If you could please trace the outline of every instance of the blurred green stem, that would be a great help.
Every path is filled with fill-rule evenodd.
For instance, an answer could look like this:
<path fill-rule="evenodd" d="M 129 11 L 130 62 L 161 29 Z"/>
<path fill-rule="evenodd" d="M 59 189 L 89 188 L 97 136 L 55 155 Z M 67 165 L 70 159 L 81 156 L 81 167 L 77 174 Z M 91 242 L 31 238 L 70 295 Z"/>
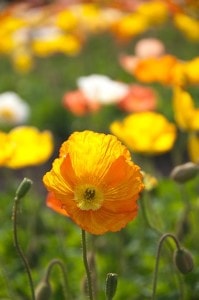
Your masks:
<path fill-rule="evenodd" d="M 13 214 L 12 213 L 13 225 L 13 230 L 14 244 L 16 248 L 18 254 L 20 258 L 21 258 L 25 268 L 25 270 L 27 274 L 29 282 L 29 285 L 31 290 L 32 300 L 36 300 L 35 299 L 34 287 L 33 282 L 29 265 L 27 260 L 20 246 L 18 238 L 17 229 L 17 217 L 18 207 L 20 200 L 20 198 L 16 195 L 14 199 Z"/>
<path fill-rule="evenodd" d="M 140 202 L 139 202 L 141 207 L 142 213 L 146 224 L 150 229 L 154 231 L 159 235 L 163 234 L 162 233 L 161 231 L 152 224 L 150 219 L 148 215 L 146 204 L 146 194 L 145 192 L 140 200 Z"/>
<path fill-rule="evenodd" d="M 51 261 L 50 262 L 47 268 L 47 270 L 45 275 L 45 279 L 48 283 L 50 276 L 50 274 L 52 270 L 53 266 L 58 265 L 60 268 L 62 272 L 64 281 L 63 288 L 64 295 L 64 299 L 68 300 L 71 299 L 69 291 L 69 287 L 66 273 L 64 264 L 63 263 L 60 259 L 54 259 Z"/>
<path fill-rule="evenodd" d="M 83 256 L 83 260 L 86 272 L 87 278 L 88 290 L 89 298 L 90 300 L 94 300 L 93 296 L 92 283 L 91 273 L 89 268 L 87 256 L 87 249 L 86 238 L 86 234 L 85 230 L 82 229 L 82 240 Z"/>
<path fill-rule="evenodd" d="M 155 267 L 154 271 L 153 284 L 152 296 L 152 300 L 155 300 L 156 291 L 157 281 L 158 273 L 159 261 L 162 247 L 163 243 L 168 237 L 172 238 L 176 245 L 177 249 L 181 250 L 180 249 L 180 245 L 177 239 L 173 234 L 169 233 L 164 233 L 166 234 L 163 234 L 159 241 L 158 246 L 156 257 Z"/>

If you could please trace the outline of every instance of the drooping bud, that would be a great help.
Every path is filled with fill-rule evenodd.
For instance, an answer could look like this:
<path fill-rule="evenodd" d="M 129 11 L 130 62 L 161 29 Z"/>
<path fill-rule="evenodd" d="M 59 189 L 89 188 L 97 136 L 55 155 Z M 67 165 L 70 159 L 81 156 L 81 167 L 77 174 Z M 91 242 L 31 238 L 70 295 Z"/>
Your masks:
<path fill-rule="evenodd" d="M 192 270 L 194 266 L 193 259 L 191 253 L 187 250 L 182 248 L 180 249 L 175 250 L 174 255 L 174 262 L 177 268 L 182 274 L 186 274 L 192 271 Z"/>
<path fill-rule="evenodd" d="M 44 280 L 41 281 L 36 288 L 35 293 L 35 299 L 38 300 L 49 300 L 51 297 L 51 289 L 50 285 L 48 281 L 44 279 Z"/>
<path fill-rule="evenodd" d="M 187 163 L 180 165 L 176 166 L 172 171 L 170 175 L 170 177 L 174 179 L 175 181 L 179 183 L 183 183 L 192 179 L 196 176 L 199 171 L 199 165 L 196 164 L 192 162 L 187 162 Z"/>
<path fill-rule="evenodd" d="M 118 275 L 115 273 L 108 273 L 106 279 L 106 291 L 105 289 L 107 300 L 112 300 L 116 292 L 117 288 Z"/>
<path fill-rule="evenodd" d="M 22 181 L 18 187 L 16 191 L 16 197 L 19 199 L 23 198 L 27 193 L 32 185 L 33 182 L 29 179 L 25 177 Z"/>

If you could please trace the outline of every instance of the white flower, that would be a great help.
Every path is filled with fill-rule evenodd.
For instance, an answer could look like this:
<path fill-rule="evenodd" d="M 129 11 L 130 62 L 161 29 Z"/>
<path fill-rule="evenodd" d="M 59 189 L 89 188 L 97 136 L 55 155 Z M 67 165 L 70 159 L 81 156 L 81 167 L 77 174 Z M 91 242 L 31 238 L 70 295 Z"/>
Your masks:
<path fill-rule="evenodd" d="M 0 123 L 10 124 L 11 125 L 15 125 L 23 123 L 28 119 L 30 112 L 30 110 L 28 104 L 23 101 L 16 93 L 12 92 L 5 92 L 1 94 L 0 95 Z"/>
<path fill-rule="evenodd" d="M 102 75 L 92 74 L 94 75 L 80 77 L 77 81 L 78 88 L 79 88 L 90 101 L 98 101 L 103 104 L 114 103 L 118 101 L 127 94 L 128 90 L 128 85 L 115 81 L 111 80 L 109 77 Z"/>

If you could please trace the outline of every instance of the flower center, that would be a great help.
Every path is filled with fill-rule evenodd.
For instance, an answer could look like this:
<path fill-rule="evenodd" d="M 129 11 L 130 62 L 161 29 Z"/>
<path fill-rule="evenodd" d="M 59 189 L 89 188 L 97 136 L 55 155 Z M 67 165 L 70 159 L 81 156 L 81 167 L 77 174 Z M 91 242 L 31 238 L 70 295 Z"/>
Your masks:
<path fill-rule="evenodd" d="M 84 193 L 84 196 L 85 200 L 91 200 L 95 198 L 95 189 L 91 189 L 87 188 Z"/>
<path fill-rule="evenodd" d="M 0 112 L 0 116 L 4 119 L 10 121 L 11 121 L 15 118 L 14 117 L 13 111 L 8 108 L 3 108 Z"/>
<path fill-rule="evenodd" d="M 77 203 L 77 206 L 82 210 L 98 210 L 101 206 L 104 199 L 104 197 L 103 193 L 98 187 L 87 184 L 82 184 L 84 185 L 79 185 L 75 190 L 75 198 L 74 198 Z"/>

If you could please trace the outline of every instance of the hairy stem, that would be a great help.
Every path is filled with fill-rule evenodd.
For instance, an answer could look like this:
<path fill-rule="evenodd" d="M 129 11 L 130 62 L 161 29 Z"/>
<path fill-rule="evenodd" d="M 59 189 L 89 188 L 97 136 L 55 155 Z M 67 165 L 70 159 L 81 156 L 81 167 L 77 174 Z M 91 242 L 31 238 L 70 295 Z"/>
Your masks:
<path fill-rule="evenodd" d="M 159 241 L 158 246 L 156 257 L 155 267 L 154 271 L 153 282 L 152 296 L 152 300 L 155 300 L 156 290 L 157 282 L 158 272 L 159 262 L 162 246 L 164 241 L 169 237 L 173 239 L 176 245 L 177 249 L 180 249 L 180 245 L 177 239 L 173 234 L 169 233 L 164 233 L 166 234 L 163 234 Z"/>
<path fill-rule="evenodd" d="M 87 278 L 88 290 L 89 298 L 90 300 L 94 300 L 93 296 L 92 283 L 91 273 L 89 267 L 87 257 L 87 249 L 86 238 L 86 234 L 85 230 L 82 230 L 82 240 L 83 256 L 83 260 L 85 268 Z"/>
<path fill-rule="evenodd" d="M 35 299 L 34 287 L 33 282 L 29 265 L 27 260 L 20 246 L 18 238 L 17 227 L 17 215 L 18 209 L 19 199 L 17 196 L 14 198 L 13 215 L 12 213 L 13 225 L 13 230 L 14 244 L 16 248 L 16 250 L 24 265 L 27 276 L 29 281 L 29 285 L 31 290 L 32 300 L 36 300 Z"/>

